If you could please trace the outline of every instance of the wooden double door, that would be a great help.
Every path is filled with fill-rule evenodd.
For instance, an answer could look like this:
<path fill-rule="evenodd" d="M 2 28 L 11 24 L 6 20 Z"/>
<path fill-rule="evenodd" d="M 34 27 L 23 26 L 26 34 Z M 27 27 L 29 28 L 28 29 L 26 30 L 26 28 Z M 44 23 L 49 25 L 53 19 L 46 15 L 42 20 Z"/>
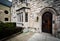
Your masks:
<path fill-rule="evenodd" d="M 44 32 L 52 34 L 52 13 L 50 12 L 45 12 L 42 16 L 42 32 Z"/>

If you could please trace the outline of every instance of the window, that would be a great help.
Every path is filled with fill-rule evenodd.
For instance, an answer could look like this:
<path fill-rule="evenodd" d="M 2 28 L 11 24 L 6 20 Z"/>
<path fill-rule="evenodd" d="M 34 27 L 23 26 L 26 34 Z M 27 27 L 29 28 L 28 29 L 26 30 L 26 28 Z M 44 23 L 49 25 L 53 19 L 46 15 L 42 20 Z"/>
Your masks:
<path fill-rule="evenodd" d="M 8 14 L 8 11 L 6 10 L 3 12 L 6 14 Z"/>
<path fill-rule="evenodd" d="M 15 4 L 19 3 L 18 2 L 18 0 L 15 0 Z"/>
<path fill-rule="evenodd" d="M 23 22 L 23 14 L 21 12 L 20 17 L 20 22 Z"/>
<path fill-rule="evenodd" d="M 54 2 L 58 1 L 60 0 L 54 0 Z"/>
<path fill-rule="evenodd" d="M 8 18 L 5 18 L 5 21 L 8 21 Z"/>
<path fill-rule="evenodd" d="M 15 7 L 15 3 L 12 3 L 12 7 L 14 8 Z"/>
<path fill-rule="evenodd" d="M 18 14 L 18 20 L 19 22 L 23 22 L 23 12 L 19 13 Z"/>
<path fill-rule="evenodd" d="M 24 3 L 28 1 L 26 0 L 19 0 L 19 2 L 20 2 Z"/>
<path fill-rule="evenodd" d="M 19 2 L 26 3 L 30 2 L 31 1 L 33 0 L 19 0 Z"/>
<path fill-rule="evenodd" d="M 23 2 L 23 0 L 19 0 L 22 2 Z"/>
<path fill-rule="evenodd" d="M 23 0 L 24 3 L 27 3 L 27 0 Z"/>
<path fill-rule="evenodd" d="M 26 6 L 28 6 L 28 3 L 26 3 Z"/>
<path fill-rule="evenodd" d="M 21 2 L 29 2 L 31 0 L 18 0 Z"/>
<path fill-rule="evenodd" d="M 23 0 L 19 0 L 19 2 L 23 2 Z"/>
<path fill-rule="evenodd" d="M 25 22 L 28 22 L 28 13 L 25 13 Z"/>

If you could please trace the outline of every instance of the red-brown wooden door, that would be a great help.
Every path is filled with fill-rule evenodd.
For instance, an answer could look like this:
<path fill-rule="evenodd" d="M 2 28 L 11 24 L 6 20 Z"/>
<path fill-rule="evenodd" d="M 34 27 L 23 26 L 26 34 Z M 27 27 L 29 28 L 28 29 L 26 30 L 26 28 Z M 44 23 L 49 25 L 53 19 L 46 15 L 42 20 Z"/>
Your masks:
<path fill-rule="evenodd" d="M 52 35 L 52 13 L 48 12 L 45 12 L 42 16 L 42 32 L 51 33 Z"/>

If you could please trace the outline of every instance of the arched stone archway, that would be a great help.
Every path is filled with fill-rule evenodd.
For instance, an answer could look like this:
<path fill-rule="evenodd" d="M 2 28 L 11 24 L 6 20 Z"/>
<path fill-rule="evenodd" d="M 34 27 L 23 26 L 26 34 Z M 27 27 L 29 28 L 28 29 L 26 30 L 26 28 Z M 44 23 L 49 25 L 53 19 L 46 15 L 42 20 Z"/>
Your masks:
<path fill-rule="evenodd" d="M 59 14 L 57 13 L 57 9 L 56 11 L 53 7 L 46 7 L 44 8 L 40 11 L 40 13 L 41 17 L 44 13 L 48 11 L 54 14 L 55 15 Z"/>
<path fill-rule="evenodd" d="M 52 31 L 52 32 L 50 33 L 55 34 L 56 30 L 55 28 L 58 28 L 56 26 L 56 22 L 57 12 L 54 8 L 50 7 L 45 7 L 47 8 L 43 8 L 40 12 L 38 16 L 40 16 L 40 25 L 41 29 L 40 27 L 41 30 L 39 31 L 43 32 L 42 29 L 42 19 L 43 21 L 42 17 L 45 12 L 50 12 L 52 15 L 52 27 L 51 25 L 52 29 L 51 27 Z"/>

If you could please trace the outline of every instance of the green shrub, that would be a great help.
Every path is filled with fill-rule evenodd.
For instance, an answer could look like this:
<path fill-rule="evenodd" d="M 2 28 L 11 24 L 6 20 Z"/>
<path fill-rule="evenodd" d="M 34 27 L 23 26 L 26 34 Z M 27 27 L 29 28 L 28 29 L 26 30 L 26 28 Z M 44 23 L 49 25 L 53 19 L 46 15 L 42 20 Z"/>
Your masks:
<path fill-rule="evenodd" d="M 3 27 L 4 23 L 0 21 L 0 33 L 2 31 L 4 26 Z"/>
<path fill-rule="evenodd" d="M 16 25 L 16 23 L 6 23 L 0 22 L 0 31 L 5 30 L 6 29 L 11 30 L 15 29 Z"/>
<path fill-rule="evenodd" d="M 4 23 L 4 28 L 11 29 L 12 30 L 16 27 L 16 23 Z"/>
<path fill-rule="evenodd" d="M 22 33 L 23 32 L 23 28 L 21 27 L 16 27 L 16 23 L 6 23 L 0 22 L 0 39 L 5 38 L 3 37 L 7 37 L 13 34 L 20 32 Z"/>

